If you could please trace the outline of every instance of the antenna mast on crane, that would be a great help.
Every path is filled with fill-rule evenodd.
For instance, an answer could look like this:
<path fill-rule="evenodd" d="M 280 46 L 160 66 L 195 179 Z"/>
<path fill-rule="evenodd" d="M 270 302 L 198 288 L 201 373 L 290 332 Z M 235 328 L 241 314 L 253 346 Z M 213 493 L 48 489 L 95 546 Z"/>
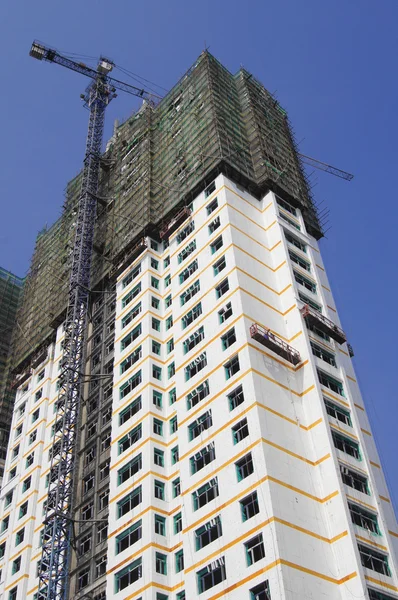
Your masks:
<path fill-rule="evenodd" d="M 104 127 L 105 111 L 110 101 L 115 98 L 117 89 L 150 101 L 154 95 L 113 78 L 109 75 L 115 65 L 105 57 L 100 57 L 96 70 L 61 55 L 55 50 L 34 41 L 30 51 L 30 57 L 59 64 L 93 79 L 82 96 L 90 112 L 82 178 L 81 192 L 79 197 L 66 316 L 64 325 L 65 335 L 57 410 L 51 454 L 51 463 L 39 579 L 38 600 L 67 600 L 73 519 L 72 517 L 77 434 L 79 415 L 90 284 L 90 274 L 93 245 L 101 151 Z"/>

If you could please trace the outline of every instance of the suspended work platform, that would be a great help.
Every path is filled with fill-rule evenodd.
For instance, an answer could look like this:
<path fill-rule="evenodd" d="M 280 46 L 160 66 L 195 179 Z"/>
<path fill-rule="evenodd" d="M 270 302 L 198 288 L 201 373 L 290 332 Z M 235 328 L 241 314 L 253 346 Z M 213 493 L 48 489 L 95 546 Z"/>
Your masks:
<path fill-rule="evenodd" d="M 294 365 L 296 365 L 301 362 L 301 358 L 299 352 L 278 337 L 269 330 L 256 323 L 255 323 L 250 326 L 250 333 L 251 337 L 277 354 L 290 362 Z"/>
<path fill-rule="evenodd" d="M 316 310 L 306 304 L 300 309 L 302 315 L 305 319 L 308 324 L 314 326 L 320 330 L 327 335 L 331 337 L 340 344 L 344 344 L 347 340 L 346 335 L 343 330 L 326 317 Z"/>
<path fill-rule="evenodd" d="M 190 209 L 187 207 L 185 207 L 175 215 L 174 218 L 169 221 L 160 231 L 160 238 L 162 239 L 169 238 L 183 222 L 188 219 L 191 213 Z"/>

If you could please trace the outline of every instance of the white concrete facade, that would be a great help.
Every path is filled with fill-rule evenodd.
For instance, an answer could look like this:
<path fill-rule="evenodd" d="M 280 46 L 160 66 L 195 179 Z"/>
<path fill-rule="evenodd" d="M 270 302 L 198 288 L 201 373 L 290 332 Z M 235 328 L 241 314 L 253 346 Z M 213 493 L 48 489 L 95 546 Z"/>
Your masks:
<path fill-rule="evenodd" d="M 118 277 L 117 292 L 106 598 L 118 600 L 218 600 L 291 600 L 299 598 L 337 600 L 398 598 L 398 576 L 394 553 L 398 546 L 398 528 L 347 346 L 309 331 L 299 309 L 309 302 L 338 326 L 339 320 L 316 239 L 307 235 L 300 212 L 279 201 L 271 191 L 260 202 L 220 174 L 208 192 L 200 194 L 192 204 L 192 214 L 170 238 L 168 246 L 148 240 L 148 249 Z M 46 362 L 33 374 L 27 391 L 18 391 L 1 499 L 0 548 L 6 543 L 1 563 L 0 597 L 9 600 L 33 599 L 38 585 L 36 570 L 40 554 L 40 534 L 48 470 L 62 328 Z M 295 365 L 250 337 L 253 322 L 268 329 L 300 353 L 301 361 Z M 24 527 L 24 540 L 16 545 L 16 535 Z M 25 479 L 32 473 L 30 487 L 23 492 Z M 28 499 L 27 513 L 20 518 L 20 509 Z M 26 459 L 34 450 L 34 463 L 27 467 Z M 321 385 L 319 373 L 333 386 Z M 33 424 L 31 419 L 39 407 L 41 412 Z M 15 574 L 15 561 L 21 556 L 21 564 Z M 32 443 L 28 437 L 36 429 L 36 439 Z M 84 586 L 74 597 L 84 598 Z M 43 396 L 37 400 L 36 392 L 43 387 Z"/>

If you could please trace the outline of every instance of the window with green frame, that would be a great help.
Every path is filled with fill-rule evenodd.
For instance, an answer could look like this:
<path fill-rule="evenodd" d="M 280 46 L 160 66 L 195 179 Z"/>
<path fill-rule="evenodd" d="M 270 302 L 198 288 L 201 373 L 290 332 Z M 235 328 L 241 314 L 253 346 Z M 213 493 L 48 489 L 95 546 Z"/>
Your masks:
<path fill-rule="evenodd" d="M 172 304 L 172 296 L 170 293 L 165 299 L 165 308 L 169 308 Z"/>
<path fill-rule="evenodd" d="M 164 269 L 166 269 L 170 264 L 170 256 L 168 256 L 164 259 L 163 264 Z"/>
<path fill-rule="evenodd" d="M 238 482 L 239 482 L 251 475 L 254 471 L 254 467 L 251 452 L 248 453 L 238 461 L 235 464 Z"/>
<path fill-rule="evenodd" d="M 194 295 L 200 291 L 200 283 L 199 279 L 198 279 L 183 292 L 180 296 L 180 300 L 181 306 L 182 306 L 190 300 Z"/>
<path fill-rule="evenodd" d="M 190 351 L 197 345 L 205 338 L 204 330 L 204 326 L 201 326 L 186 339 L 183 343 L 183 350 L 184 354 L 188 353 Z"/>
<path fill-rule="evenodd" d="M 196 405 L 206 397 L 210 394 L 209 381 L 206 380 L 201 384 L 195 389 L 186 396 L 187 410 L 189 410 Z"/>
<path fill-rule="evenodd" d="M 265 557 L 265 550 L 263 541 L 263 537 L 262 533 L 259 534 L 249 540 L 244 544 L 245 548 L 247 565 L 250 566 L 257 562 Z"/>
<path fill-rule="evenodd" d="M 196 240 L 194 239 L 181 250 L 181 252 L 177 255 L 177 259 L 179 264 L 183 262 L 186 258 L 196 250 Z"/>
<path fill-rule="evenodd" d="M 394 596 L 388 595 L 382 592 L 369 588 L 368 589 L 369 599 L 372 600 L 396 600 L 396 596 Z"/>
<path fill-rule="evenodd" d="M 166 535 L 166 518 L 160 515 L 156 514 L 154 516 L 154 529 L 156 534 L 164 536 Z"/>
<path fill-rule="evenodd" d="M 224 255 L 213 264 L 213 268 L 214 276 L 218 275 L 226 266 L 226 262 L 225 255 Z"/>
<path fill-rule="evenodd" d="M 298 283 L 304 287 L 308 290 L 315 294 L 317 293 L 317 287 L 315 282 L 294 270 L 293 271 L 294 277 L 297 283 Z"/>
<path fill-rule="evenodd" d="M 164 554 L 157 552 L 155 554 L 155 568 L 156 572 L 162 575 L 167 575 L 167 556 Z"/>
<path fill-rule="evenodd" d="M 122 299 L 122 308 L 125 308 L 141 291 L 141 282 L 140 282 L 127 294 Z"/>
<path fill-rule="evenodd" d="M 348 506 L 350 513 L 352 521 L 354 524 L 372 533 L 378 535 L 382 535 L 378 524 L 378 519 L 377 514 L 369 511 L 358 505 L 348 501 Z"/>
<path fill-rule="evenodd" d="M 141 324 L 139 324 L 130 332 L 122 339 L 120 345 L 121 351 L 125 350 L 132 342 L 140 336 L 142 332 L 142 328 Z"/>
<path fill-rule="evenodd" d="M 211 254 L 213 254 L 219 250 L 223 245 L 223 239 L 221 234 L 215 241 L 210 244 Z"/>
<path fill-rule="evenodd" d="M 125 408 L 119 413 L 119 426 L 124 424 L 138 412 L 142 407 L 142 402 L 141 395 L 133 401 Z"/>
<path fill-rule="evenodd" d="M 151 299 L 151 304 L 152 308 L 154 308 L 158 310 L 160 306 L 160 300 L 154 296 L 152 296 Z"/>
<path fill-rule="evenodd" d="M 126 451 L 133 445 L 139 441 L 142 437 L 142 424 L 140 423 L 125 435 L 118 441 L 118 453 L 119 455 Z"/>
<path fill-rule="evenodd" d="M 186 267 L 179 275 L 179 283 L 181 284 L 185 282 L 198 268 L 198 260 L 196 259 Z"/>
<path fill-rule="evenodd" d="M 328 374 L 324 372 L 317 368 L 318 378 L 322 385 L 327 388 L 345 398 L 344 390 L 342 382 L 334 378 Z"/>
<path fill-rule="evenodd" d="M 321 346 L 310 340 L 310 344 L 313 355 L 334 367 L 337 367 L 335 355 L 331 352 L 328 351 Z"/>
<path fill-rule="evenodd" d="M 161 353 L 161 344 L 158 342 L 154 340 L 152 340 L 152 352 L 157 355 L 160 355 Z"/>
<path fill-rule="evenodd" d="M 20 506 L 19 511 L 19 518 L 22 518 L 27 514 L 28 510 L 28 501 L 26 501 Z"/>
<path fill-rule="evenodd" d="M 216 286 L 215 290 L 217 299 L 221 298 L 229 289 L 229 284 L 228 277 L 221 282 L 221 283 Z"/>
<path fill-rule="evenodd" d="M 179 477 L 172 481 L 172 486 L 173 498 L 174 498 L 178 497 L 181 493 L 181 486 L 180 479 Z"/>
<path fill-rule="evenodd" d="M 118 485 L 120 485 L 135 475 L 142 467 L 142 456 L 143 455 L 139 454 L 118 470 Z"/>
<path fill-rule="evenodd" d="M 151 323 L 152 329 L 157 330 L 155 331 L 160 331 L 160 320 L 156 319 L 157 318 L 152 317 Z"/>
<path fill-rule="evenodd" d="M 195 222 L 192 220 L 189 224 L 182 229 L 176 236 L 177 244 L 179 244 L 194 231 L 195 227 Z"/>
<path fill-rule="evenodd" d="M 213 562 L 208 565 L 204 568 L 197 572 L 197 581 L 199 594 L 203 593 L 226 579 L 226 575 L 225 562 L 224 557 L 220 557 Z"/>
<path fill-rule="evenodd" d="M 156 380 L 160 381 L 162 377 L 162 368 L 157 365 L 153 364 L 152 367 L 152 375 Z"/>
<path fill-rule="evenodd" d="M 152 269 L 158 270 L 159 268 L 159 261 L 151 257 L 150 261 L 150 265 Z"/>
<path fill-rule="evenodd" d="M 185 590 L 183 590 L 178 593 L 177 592 L 176 599 L 177 600 L 186 600 L 186 597 Z"/>
<path fill-rule="evenodd" d="M 235 425 L 232 427 L 233 443 L 236 444 L 243 440 L 245 438 L 249 436 L 249 430 L 248 425 L 247 418 L 244 418 Z"/>
<path fill-rule="evenodd" d="M 177 416 L 175 416 L 170 419 L 170 433 L 171 435 L 177 432 L 178 428 L 178 425 Z"/>
<path fill-rule="evenodd" d="M 12 566 L 12 572 L 11 570 L 12 575 L 16 574 L 20 569 L 21 565 L 21 556 L 19 556 L 13 561 Z"/>
<path fill-rule="evenodd" d="M 233 344 L 236 342 L 236 337 L 235 328 L 233 327 L 221 337 L 221 340 L 222 350 L 226 350 L 227 349 Z"/>
<path fill-rule="evenodd" d="M 169 391 L 169 404 L 171 405 L 175 403 L 176 401 L 176 388 L 173 388 L 173 389 Z"/>
<path fill-rule="evenodd" d="M 174 530 L 174 534 L 177 534 L 181 532 L 182 530 L 182 513 L 180 512 L 174 516 L 173 519 Z"/>
<path fill-rule="evenodd" d="M 141 519 L 135 523 L 118 535 L 116 537 L 116 555 L 122 552 L 134 544 L 142 538 L 142 521 Z"/>
<path fill-rule="evenodd" d="M 117 503 L 117 518 L 120 518 L 133 510 L 137 506 L 142 502 L 142 486 L 138 486 L 138 487 L 124 497 L 119 501 Z"/>
<path fill-rule="evenodd" d="M 186 366 L 184 367 L 185 381 L 187 381 L 193 377 L 203 369 L 207 366 L 207 354 L 205 350 L 191 362 Z"/>
<path fill-rule="evenodd" d="M 155 498 L 159 499 L 160 500 L 165 500 L 165 484 L 159 480 L 155 480 L 154 483 L 154 492 Z"/>
<path fill-rule="evenodd" d="M 190 424 L 188 426 L 188 437 L 190 442 L 200 435 L 204 431 L 205 431 L 211 427 L 213 423 L 212 418 L 212 413 L 210 409 L 207 411 Z"/>
<path fill-rule="evenodd" d="M 195 474 L 200 470 L 216 459 L 215 445 L 213 441 L 211 443 L 197 452 L 196 452 L 194 456 L 190 457 L 190 468 L 191 474 Z"/>
<path fill-rule="evenodd" d="M 231 411 L 244 402 L 244 396 L 243 389 L 242 385 L 240 385 L 227 395 L 229 407 L 230 412 Z"/>
<path fill-rule="evenodd" d="M 239 502 L 241 511 L 242 519 L 243 522 L 246 521 L 254 516 L 259 513 L 259 509 L 258 496 L 256 490 L 254 492 L 245 497 Z"/>
<path fill-rule="evenodd" d="M 264 581 L 250 590 L 250 600 L 271 600 L 268 581 Z"/>
<path fill-rule="evenodd" d="M 213 519 L 212 519 L 197 529 L 195 531 L 195 547 L 196 551 L 197 551 L 205 547 L 217 539 L 222 536 L 222 530 L 221 517 L 217 516 Z"/>
<path fill-rule="evenodd" d="M 219 496 L 218 479 L 219 478 L 215 477 L 192 493 L 193 504 L 194 512 L 208 503 L 214 499 Z"/>
<path fill-rule="evenodd" d="M 169 274 L 165 277 L 164 282 L 165 288 L 169 287 L 171 284 L 171 275 Z"/>
<path fill-rule="evenodd" d="M 115 576 L 115 592 L 116 594 L 135 582 L 142 577 L 142 559 L 141 557 L 136 560 L 116 573 Z"/>
<path fill-rule="evenodd" d="M 284 200 L 276 196 L 276 200 L 277 204 L 283 208 L 285 210 L 289 212 L 294 216 L 297 217 L 297 209 L 291 205 L 291 204 Z"/>
<path fill-rule="evenodd" d="M 169 596 L 159 592 L 157 592 L 156 595 L 156 600 L 169 600 Z"/>
<path fill-rule="evenodd" d="M 163 394 L 156 390 L 153 390 L 153 403 L 156 407 L 160 409 L 162 408 L 163 400 Z"/>
<path fill-rule="evenodd" d="M 184 568 L 184 555 L 183 550 L 180 550 L 175 553 L 175 569 L 176 573 L 177 573 L 181 572 Z"/>
<path fill-rule="evenodd" d="M 358 548 L 361 560 L 362 566 L 369 569 L 379 573 L 383 575 L 391 577 L 391 573 L 388 561 L 388 556 L 368 547 L 358 543 Z"/>
<path fill-rule="evenodd" d="M 152 276 L 151 277 L 151 286 L 155 289 L 159 289 L 159 281 L 156 277 Z"/>
<path fill-rule="evenodd" d="M 218 206 L 218 200 L 216 196 L 206 207 L 207 215 L 209 216 L 211 213 L 215 211 Z"/>
<path fill-rule="evenodd" d="M 361 453 L 360 455 L 359 445 L 356 441 L 349 438 L 340 434 L 333 430 L 332 429 L 331 433 L 334 445 L 338 449 L 347 454 L 357 459 L 358 460 L 362 460 Z"/>
<path fill-rule="evenodd" d="M 306 271 L 310 273 L 311 271 L 311 266 L 309 262 L 291 250 L 289 249 L 288 251 L 291 261 Z"/>
<path fill-rule="evenodd" d="M 322 309 L 321 305 L 320 305 L 310 298 L 305 295 L 301 292 L 299 290 L 298 294 L 299 298 L 304 304 L 308 304 L 310 306 L 315 310 L 318 312 L 322 313 Z"/>
<path fill-rule="evenodd" d="M 299 231 L 301 230 L 301 225 L 289 217 L 280 210 L 278 212 L 280 217 L 287 223 Z"/>
<path fill-rule="evenodd" d="M 350 427 L 352 427 L 350 412 L 344 408 L 332 402 L 328 399 L 324 398 L 325 407 L 328 414 L 329 415 Z"/>
<path fill-rule="evenodd" d="M 180 447 L 176 446 L 175 447 L 171 449 L 171 461 L 172 465 L 176 464 L 179 460 L 179 448 Z"/>
<path fill-rule="evenodd" d="M 167 354 L 168 354 L 174 350 L 174 340 L 175 339 L 171 338 L 167 341 L 166 346 L 166 350 Z"/>
<path fill-rule="evenodd" d="M 140 262 L 122 281 L 122 287 L 124 288 L 126 287 L 140 274 L 141 270 L 141 264 Z"/>
<path fill-rule="evenodd" d="M 170 329 L 173 325 L 173 317 L 171 314 L 166 320 L 166 331 Z"/>
<path fill-rule="evenodd" d="M 182 325 L 182 329 L 185 329 L 187 327 L 202 314 L 202 306 L 200 302 L 182 317 L 181 321 Z"/>
<path fill-rule="evenodd" d="M 153 421 L 153 432 L 158 435 L 161 436 L 163 436 L 163 423 L 161 420 L 154 418 Z"/>
<path fill-rule="evenodd" d="M 160 467 L 164 467 L 164 451 L 160 450 L 161 449 L 154 448 L 154 464 Z"/>
<path fill-rule="evenodd" d="M 240 369 L 239 358 L 237 354 L 236 356 L 232 357 L 224 366 L 225 375 L 227 380 L 236 374 Z"/>
<path fill-rule="evenodd" d="M 120 374 L 122 374 L 129 370 L 136 362 L 138 362 L 142 355 L 142 348 L 140 344 L 126 359 L 125 359 L 121 362 L 120 367 Z"/>

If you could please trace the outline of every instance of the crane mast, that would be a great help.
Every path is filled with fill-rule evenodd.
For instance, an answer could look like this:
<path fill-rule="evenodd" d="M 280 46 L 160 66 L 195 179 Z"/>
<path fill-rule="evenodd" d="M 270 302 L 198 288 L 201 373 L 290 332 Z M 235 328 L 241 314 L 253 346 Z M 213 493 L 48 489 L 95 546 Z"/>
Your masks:
<path fill-rule="evenodd" d="M 106 107 L 115 95 L 115 89 L 122 89 L 134 95 L 145 98 L 151 96 L 144 91 L 109 77 L 114 64 L 101 56 L 96 70 L 62 56 L 56 51 L 34 41 L 30 53 L 31 57 L 56 63 L 88 76 L 92 79 L 83 97 L 90 112 L 81 187 L 77 210 L 76 227 L 72 258 L 67 307 L 64 329 L 65 333 L 57 411 L 51 455 L 51 460 L 39 580 L 38 600 L 66 600 L 68 593 L 69 570 L 73 527 L 73 510 L 76 452 L 85 346 L 90 284 L 90 274 L 96 212 L 96 198 L 98 190 L 101 151 Z"/>

